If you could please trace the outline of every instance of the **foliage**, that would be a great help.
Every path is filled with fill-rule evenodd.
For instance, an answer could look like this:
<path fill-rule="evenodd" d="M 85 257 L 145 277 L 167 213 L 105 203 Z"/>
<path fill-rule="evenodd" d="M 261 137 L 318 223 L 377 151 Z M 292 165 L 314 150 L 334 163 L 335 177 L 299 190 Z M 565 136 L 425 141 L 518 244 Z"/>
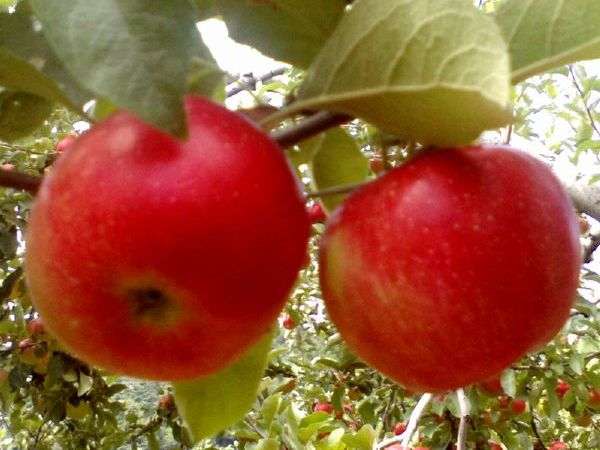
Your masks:
<path fill-rule="evenodd" d="M 288 149 L 288 156 L 309 192 L 372 179 L 367 162 L 380 157 L 388 168 L 401 164 L 428 143 L 456 144 L 468 141 L 486 129 L 508 124 L 511 89 L 515 123 L 501 132 L 503 141 L 522 137 L 546 145 L 552 163 L 568 161 L 570 169 L 594 182 L 598 177 L 600 77 L 597 65 L 575 62 L 599 57 L 598 6 L 593 0 L 556 2 L 564 13 L 556 23 L 546 19 L 556 13 L 550 1 L 478 1 L 479 12 L 467 0 L 436 2 L 421 0 L 333 2 L 322 12 L 320 3 L 291 0 L 163 2 L 140 0 L 90 2 L 17 0 L 0 2 L 0 169 L 41 176 L 52 167 L 57 141 L 117 109 L 127 108 L 170 133 L 185 134 L 180 97 L 188 91 L 224 99 L 225 78 L 196 32 L 195 20 L 218 16 L 226 21 L 233 37 L 289 64 L 282 76 L 257 82 L 245 90 L 257 107 L 287 105 L 262 123 L 293 125 L 306 109 L 332 109 L 371 121 L 354 120 Z M 0 194 L 0 448 L 70 449 L 171 448 L 315 449 L 319 450 L 372 449 L 374 444 L 392 435 L 394 424 L 407 421 L 419 397 L 390 381 L 351 355 L 325 313 L 318 282 L 317 247 L 324 225 L 314 224 L 309 263 L 301 273 L 284 312 L 297 324 L 291 331 L 278 326 L 270 349 L 260 348 L 217 376 L 174 389 L 179 409 L 159 399 L 174 391 L 168 384 L 134 381 L 100 371 L 67 354 L 48 333 L 32 332 L 30 322 L 36 318 L 22 273 L 23 237 L 32 196 L 18 189 L 1 189 Z M 597 304 L 600 266 L 592 262 L 583 267 L 581 293 L 565 328 L 550 344 L 506 369 L 496 390 L 474 385 L 466 390 L 472 407 L 468 436 L 469 448 L 486 449 L 494 441 L 511 450 L 547 449 L 552 441 L 565 441 L 572 450 L 600 448 L 600 320 Z M 421 419 L 416 442 L 437 450 L 453 448 L 461 418 L 455 393 L 436 396 Z M 594 228 L 584 232 L 584 245 L 596 239 L 598 223 L 587 216 Z M 343 193 L 323 198 L 327 208 L 333 209 L 343 198 Z M 333 412 L 313 411 L 318 402 L 332 404 Z M 217 435 L 195 443 L 191 437 L 209 434 L 224 427 Z M 527 408 L 521 413 L 514 400 L 524 400 Z M 252 409 L 241 419 L 242 409 L 253 402 Z M 389 27 L 391 19 L 404 26 Z M 210 410 L 212 423 L 203 420 Z"/>

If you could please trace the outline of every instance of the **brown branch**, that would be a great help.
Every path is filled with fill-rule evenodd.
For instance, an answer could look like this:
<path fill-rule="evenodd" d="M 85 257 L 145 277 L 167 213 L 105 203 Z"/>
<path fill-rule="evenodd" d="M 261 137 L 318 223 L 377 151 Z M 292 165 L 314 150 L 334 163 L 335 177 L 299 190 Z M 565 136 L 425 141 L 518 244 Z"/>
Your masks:
<path fill-rule="evenodd" d="M 334 113 L 326 111 L 322 111 L 314 114 L 291 126 L 275 130 L 270 133 L 271 138 L 277 142 L 283 149 L 294 145 L 305 139 L 312 137 L 330 128 L 341 125 L 353 119 L 345 114 Z"/>
<path fill-rule="evenodd" d="M 586 100 L 585 95 L 581 87 L 573 70 L 572 66 L 567 66 L 572 79 L 572 81 L 581 99 L 585 109 L 588 117 L 590 121 L 590 125 L 600 138 L 600 130 L 597 125 L 593 116 L 592 112 L 589 107 Z"/>
<path fill-rule="evenodd" d="M 32 194 L 36 194 L 40 186 L 42 179 L 40 176 L 34 176 L 24 173 L 12 170 L 0 169 L 0 186 L 5 187 L 24 190 Z"/>
<path fill-rule="evenodd" d="M 596 250 L 600 247 L 600 235 L 592 235 L 591 237 L 591 241 L 590 245 L 586 247 L 583 254 L 583 258 L 584 264 L 591 263 L 593 259 L 593 255 Z"/>
<path fill-rule="evenodd" d="M 259 77 L 252 76 L 252 77 L 240 80 L 235 82 L 238 85 L 234 87 L 227 91 L 226 97 L 231 97 L 243 91 L 248 90 L 254 90 L 256 87 L 256 85 L 259 81 L 263 83 L 277 76 L 284 74 L 287 68 L 283 67 L 281 68 L 275 69 Z"/>

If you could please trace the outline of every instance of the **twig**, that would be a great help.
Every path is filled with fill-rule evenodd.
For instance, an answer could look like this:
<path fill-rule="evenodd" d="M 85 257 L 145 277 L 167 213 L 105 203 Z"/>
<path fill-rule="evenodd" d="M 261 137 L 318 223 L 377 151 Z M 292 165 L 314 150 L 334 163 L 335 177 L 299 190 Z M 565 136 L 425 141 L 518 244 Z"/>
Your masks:
<path fill-rule="evenodd" d="M 600 246 L 600 235 L 592 235 L 591 237 L 591 241 L 590 245 L 585 248 L 583 255 L 583 260 L 585 264 L 590 263 L 592 262 L 594 253 Z"/>
<path fill-rule="evenodd" d="M 380 450 L 392 444 L 401 442 L 401 446 L 408 448 L 409 443 L 418 425 L 418 423 L 425 409 L 431 400 L 433 396 L 431 393 L 424 393 L 411 413 L 405 432 L 400 435 L 382 441 L 374 446 L 375 450 Z"/>
<path fill-rule="evenodd" d="M 581 99 L 587 114 L 590 121 L 590 125 L 600 138 L 600 129 L 598 128 L 594 118 L 592 112 L 589 107 L 586 100 L 585 95 L 583 92 L 571 65 L 569 65 L 568 68 L 570 74 L 574 85 Z"/>
<path fill-rule="evenodd" d="M 532 430 L 538 441 L 540 445 L 543 450 L 547 450 L 547 449 L 539 432 L 537 425 L 535 421 L 536 419 L 533 413 L 532 412 L 531 423 Z"/>
<path fill-rule="evenodd" d="M 277 76 L 284 74 L 287 69 L 288 68 L 283 67 L 275 69 L 259 77 L 251 77 L 247 79 L 243 79 L 235 82 L 238 85 L 234 87 L 227 91 L 226 97 L 231 97 L 243 91 L 250 89 L 255 89 L 256 85 L 259 81 L 263 83 Z"/>
<path fill-rule="evenodd" d="M 467 429 L 470 411 L 470 404 L 469 400 L 465 394 L 464 390 L 461 388 L 456 391 L 457 398 L 459 406 L 460 416 L 460 420 L 458 433 L 457 440 L 457 450 L 466 450 Z"/>
<path fill-rule="evenodd" d="M 351 117 L 343 114 L 321 111 L 301 121 L 294 125 L 272 131 L 270 135 L 272 139 L 276 141 L 280 147 L 285 148 L 292 146 L 303 140 L 316 135 L 330 128 L 338 126 L 351 120 Z"/>
<path fill-rule="evenodd" d="M 317 191 L 310 192 L 306 194 L 306 198 L 310 199 L 323 197 L 340 194 L 345 194 L 353 191 L 363 186 L 368 183 L 362 182 L 358 182 L 360 183 L 355 183 L 336 186 L 329 188 L 325 188 L 321 190 Z"/>
<path fill-rule="evenodd" d="M 33 194 L 37 193 L 43 177 L 35 176 L 12 170 L 0 169 L 0 186 L 24 190 Z"/>

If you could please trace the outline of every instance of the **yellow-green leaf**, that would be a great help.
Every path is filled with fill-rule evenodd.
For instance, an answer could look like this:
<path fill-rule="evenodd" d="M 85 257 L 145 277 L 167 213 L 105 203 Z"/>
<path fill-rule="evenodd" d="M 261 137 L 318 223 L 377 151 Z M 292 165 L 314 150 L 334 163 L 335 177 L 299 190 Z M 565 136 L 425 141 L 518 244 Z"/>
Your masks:
<path fill-rule="evenodd" d="M 199 440 L 213 435 L 240 420 L 251 407 L 256 398 L 258 387 L 266 366 L 273 333 L 269 333 L 250 349 L 237 361 L 230 366 L 212 375 L 195 380 L 173 383 L 177 407 L 194 439 Z"/>
<path fill-rule="evenodd" d="M 494 20 L 475 8 L 470 0 L 358 0 L 344 17 L 312 65 L 307 79 L 301 88 L 298 101 L 286 113 L 291 114 L 307 109 L 330 109 L 362 118 L 382 129 L 403 138 L 428 144 L 449 145 L 470 142 L 486 129 L 499 127 L 509 122 L 510 74 L 507 46 Z"/>
<path fill-rule="evenodd" d="M 360 151 L 356 142 L 341 128 L 334 128 L 307 141 L 303 145 L 311 147 L 308 151 L 313 155 L 311 167 L 313 178 L 313 186 L 317 190 L 356 183 L 366 180 L 369 175 L 369 166 L 368 161 Z M 321 199 L 324 206 L 330 212 L 343 202 L 348 194 L 327 195 Z"/>
<path fill-rule="evenodd" d="M 496 19 L 508 43 L 512 61 L 512 82 L 517 83 L 529 77 L 549 70 L 553 68 L 580 60 L 600 58 L 600 2 L 596 0 L 508 0 L 501 3 L 496 14 Z"/>
<path fill-rule="evenodd" d="M 28 136 L 43 124 L 44 120 L 49 116 L 53 109 L 53 104 L 45 98 L 32 94 L 24 92 L 19 92 L 5 91 L 0 94 L 0 139 L 9 142 Z"/>
<path fill-rule="evenodd" d="M 346 0 L 270 0 L 266 1 L 236 0 L 220 0 L 212 3 L 212 8 L 216 9 L 226 22 L 231 37 L 238 42 L 252 46 L 268 56 L 303 68 L 308 67 L 334 29 L 343 14 L 346 4 Z M 208 10 L 211 3 L 205 0 L 199 2 L 201 8 Z"/>

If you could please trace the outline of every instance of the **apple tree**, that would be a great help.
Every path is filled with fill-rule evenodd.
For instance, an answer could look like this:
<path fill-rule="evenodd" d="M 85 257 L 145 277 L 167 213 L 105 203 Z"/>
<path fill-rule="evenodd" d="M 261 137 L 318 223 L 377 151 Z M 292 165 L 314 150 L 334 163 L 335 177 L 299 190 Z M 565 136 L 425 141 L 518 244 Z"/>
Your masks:
<path fill-rule="evenodd" d="M 170 448 L 309 449 L 472 449 L 600 449 L 600 325 L 597 305 L 600 268 L 593 257 L 600 242 L 600 193 L 598 181 L 600 71 L 594 59 L 600 58 L 600 5 L 593 0 L 476 0 L 173 0 L 167 3 L 144 0 L 0 0 L 0 408 L 0 442 L 3 448 L 64 449 Z M 198 33 L 199 21 L 222 19 L 233 39 L 281 62 L 281 69 L 254 75 L 225 74 Z"/>

